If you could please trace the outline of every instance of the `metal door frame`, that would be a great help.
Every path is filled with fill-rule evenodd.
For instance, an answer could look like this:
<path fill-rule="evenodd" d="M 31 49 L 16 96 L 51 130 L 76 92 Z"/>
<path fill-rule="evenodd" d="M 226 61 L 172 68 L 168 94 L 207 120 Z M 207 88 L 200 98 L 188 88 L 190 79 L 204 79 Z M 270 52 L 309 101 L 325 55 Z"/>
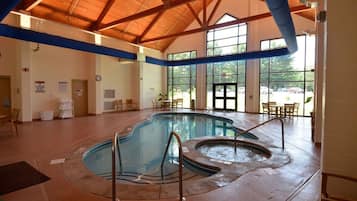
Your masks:
<path fill-rule="evenodd" d="M 237 83 L 215 83 L 217 84 L 213 84 L 213 109 L 216 110 L 233 111 L 237 111 L 238 101 L 237 102 L 238 93 L 238 87 Z M 227 86 L 235 86 L 235 97 L 227 97 Z M 223 86 L 224 90 L 223 97 L 216 97 L 216 87 L 218 86 Z M 235 108 L 233 109 L 227 109 L 227 103 L 226 105 L 227 100 L 234 100 L 235 102 Z M 219 108 L 216 108 L 216 99 L 222 99 L 224 104 L 223 109 Z"/>

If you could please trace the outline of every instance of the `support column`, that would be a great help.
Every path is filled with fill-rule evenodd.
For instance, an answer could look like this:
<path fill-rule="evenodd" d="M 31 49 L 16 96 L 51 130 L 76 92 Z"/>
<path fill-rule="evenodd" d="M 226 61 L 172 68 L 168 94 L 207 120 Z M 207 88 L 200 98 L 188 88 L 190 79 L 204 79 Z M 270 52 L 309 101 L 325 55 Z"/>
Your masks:
<path fill-rule="evenodd" d="M 100 55 L 95 54 L 92 58 L 92 64 L 90 68 L 89 79 L 89 113 L 92 114 L 102 114 L 103 112 L 103 103 L 104 105 L 103 98 L 103 93 L 102 72 L 102 64 L 101 60 L 102 56 Z"/>
<path fill-rule="evenodd" d="M 20 111 L 19 120 L 23 122 L 28 122 L 32 121 L 32 90 L 34 85 L 32 81 L 31 71 L 32 63 L 32 52 L 30 42 L 17 41 L 18 49 L 18 65 L 16 71 L 17 83 L 18 89 L 17 87 L 18 100 Z"/>
<path fill-rule="evenodd" d="M 315 119 L 314 134 L 313 139 L 315 143 L 321 143 L 321 139 L 323 124 L 323 112 L 324 102 L 323 103 L 324 94 L 323 96 L 325 77 L 325 73 L 324 66 L 326 65 L 325 61 L 326 55 L 326 45 L 325 41 L 326 39 L 325 35 L 326 29 L 326 22 L 318 22 L 316 25 L 316 58 L 315 81 L 315 91 L 314 98 L 315 96 L 314 105 L 314 113 Z M 324 1 L 320 1 L 318 9 L 316 12 L 318 13 L 324 10 L 326 10 Z"/>

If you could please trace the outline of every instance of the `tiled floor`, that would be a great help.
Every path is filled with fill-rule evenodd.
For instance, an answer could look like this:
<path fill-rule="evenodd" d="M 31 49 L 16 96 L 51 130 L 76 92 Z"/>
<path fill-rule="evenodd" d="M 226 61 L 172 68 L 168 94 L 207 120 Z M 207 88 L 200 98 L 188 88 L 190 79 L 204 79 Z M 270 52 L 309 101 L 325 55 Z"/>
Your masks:
<path fill-rule="evenodd" d="M 115 113 L 64 120 L 26 123 L 19 125 L 19 136 L 15 136 L 0 130 L 0 165 L 6 164 L 18 161 L 26 161 L 50 177 L 51 181 L 1 196 L 0 199 L 7 201 L 77 201 L 81 200 L 92 201 L 110 200 L 110 199 L 88 193 L 86 190 L 75 185 L 64 175 L 64 164 L 50 165 L 51 159 L 64 158 L 86 141 L 99 140 L 112 137 L 115 131 L 123 129 L 147 118 L 153 112 L 150 110 L 123 113 Z M 187 201 L 219 200 L 236 201 L 292 200 L 301 201 L 299 200 L 313 201 L 318 199 L 319 191 L 319 178 L 318 173 L 314 177 L 320 166 L 320 148 L 315 146 L 311 141 L 311 135 L 310 118 L 298 118 L 285 119 L 286 150 L 292 157 L 292 162 L 278 169 L 265 168 L 253 171 L 246 174 L 227 186 L 204 194 L 187 197 Z M 240 113 L 214 113 L 234 119 L 236 125 L 242 129 L 246 129 L 269 118 L 267 115 L 260 115 Z M 281 142 L 280 126 L 279 122 L 274 122 L 252 132 L 265 142 L 280 146 Z"/>

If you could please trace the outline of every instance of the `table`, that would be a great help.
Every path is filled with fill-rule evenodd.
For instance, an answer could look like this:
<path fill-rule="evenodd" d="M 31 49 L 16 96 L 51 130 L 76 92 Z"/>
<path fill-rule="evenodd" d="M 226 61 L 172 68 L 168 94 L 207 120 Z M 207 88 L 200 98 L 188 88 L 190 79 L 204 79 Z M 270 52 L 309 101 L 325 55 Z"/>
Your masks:
<path fill-rule="evenodd" d="M 171 102 L 171 100 L 162 100 L 160 101 L 162 105 L 162 107 L 166 109 L 167 107 L 167 109 L 170 108 Z"/>
<path fill-rule="evenodd" d="M 269 113 L 270 115 L 271 111 L 275 111 L 275 115 L 278 116 L 284 116 L 285 114 L 284 110 L 284 106 L 282 105 L 269 105 Z"/>
<path fill-rule="evenodd" d="M 8 117 L 8 115 L 6 115 L 0 114 L 0 120 L 7 119 Z"/>

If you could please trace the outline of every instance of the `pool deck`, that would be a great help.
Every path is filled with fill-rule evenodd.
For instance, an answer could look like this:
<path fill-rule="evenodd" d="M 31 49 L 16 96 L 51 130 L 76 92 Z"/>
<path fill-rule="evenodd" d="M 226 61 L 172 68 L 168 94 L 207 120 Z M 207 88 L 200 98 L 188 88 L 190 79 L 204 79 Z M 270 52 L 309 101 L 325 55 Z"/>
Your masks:
<path fill-rule="evenodd" d="M 19 125 L 19 136 L 15 136 L 9 133 L 0 132 L 0 165 L 21 161 L 26 161 L 52 179 L 47 182 L 0 196 L 3 201 L 77 201 L 81 200 L 92 201 L 107 201 L 111 199 L 92 194 L 71 181 L 65 173 L 66 164 L 60 164 L 50 165 L 50 160 L 68 157 L 74 150 L 90 141 L 98 142 L 113 137 L 114 132 L 125 129 L 129 126 L 146 119 L 155 111 L 149 110 L 120 113 L 110 113 L 102 115 L 77 118 L 73 119 L 26 123 Z M 318 200 L 320 194 L 319 189 L 320 148 L 311 142 L 311 131 L 310 118 L 296 117 L 285 120 L 286 150 L 293 159 L 290 163 L 282 167 L 274 169 L 270 168 L 264 168 L 251 171 L 224 187 L 202 194 L 186 197 L 187 201 L 220 200 L 232 201 L 237 200 L 247 201 L 282 200 L 306 200 L 311 201 Z M 268 119 L 268 115 L 262 115 L 239 113 L 208 112 L 208 113 L 233 119 L 235 123 L 241 129 L 249 128 Z M 279 147 L 281 143 L 280 123 L 276 121 L 266 125 L 252 132 L 265 142 Z M 145 191 L 141 194 L 145 198 Z"/>

